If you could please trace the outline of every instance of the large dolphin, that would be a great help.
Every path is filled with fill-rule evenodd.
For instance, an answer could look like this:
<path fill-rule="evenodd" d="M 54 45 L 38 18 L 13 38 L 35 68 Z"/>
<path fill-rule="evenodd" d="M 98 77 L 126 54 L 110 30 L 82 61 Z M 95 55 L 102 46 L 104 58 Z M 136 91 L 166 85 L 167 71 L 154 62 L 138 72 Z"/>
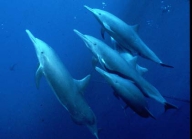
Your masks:
<path fill-rule="evenodd" d="M 167 67 L 172 68 L 174 67 L 163 63 L 151 49 L 142 41 L 137 32 L 137 25 L 133 26 L 128 25 L 123 21 L 114 15 L 106 11 L 98 9 L 93 9 L 85 5 L 84 7 L 91 11 L 96 18 L 98 20 L 102 27 L 102 35 L 104 39 L 104 31 L 105 31 L 113 38 L 117 41 L 119 45 L 128 51 L 132 53 L 136 53 L 135 52 L 139 55 L 143 57 L 153 61 L 161 65 Z"/>
<path fill-rule="evenodd" d="M 135 82 L 136 84 L 141 90 L 146 97 L 150 97 L 163 104 L 165 108 L 165 110 L 174 108 L 176 109 L 177 107 L 167 102 L 155 87 L 153 86 L 148 82 L 140 75 L 136 69 L 136 58 L 132 59 L 132 62 L 128 62 L 120 56 L 118 52 L 114 50 L 109 46 L 103 42 L 99 40 L 98 39 L 88 35 L 84 35 L 78 31 L 74 29 L 74 32 L 83 40 L 86 45 L 90 50 L 93 54 L 94 56 L 107 71 L 113 73 L 120 75 L 122 77 L 127 78 Z"/>
<path fill-rule="evenodd" d="M 38 58 L 40 64 L 38 69 L 36 73 L 36 84 L 38 88 L 39 86 L 39 81 L 43 74 L 59 101 L 66 109 L 69 112 L 72 119 L 76 124 L 82 125 L 86 125 L 97 139 L 99 139 L 98 136 L 98 132 L 96 122 L 96 118 L 93 112 L 89 106 L 84 99 L 83 95 L 83 91 L 88 83 L 90 79 L 90 75 L 88 75 L 84 78 L 81 80 L 77 80 L 73 79 L 57 55 L 51 47 L 41 40 L 37 38 L 35 38 L 29 30 L 26 30 L 26 32 L 33 43 L 34 46 L 36 51 L 36 54 Z"/>
<path fill-rule="evenodd" d="M 155 117 L 149 112 L 148 107 L 146 100 L 146 99 L 142 93 L 138 88 L 139 87 L 135 86 L 133 82 L 127 79 L 125 79 L 115 74 L 112 74 L 105 71 L 97 67 L 95 67 L 95 70 L 101 74 L 107 81 L 112 87 L 114 90 L 115 91 L 114 94 L 118 99 L 118 97 L 120 98 L 125 102 L 127 106 L 125 108 L 128 106 L 139 115 L 146 118 L 150 116 L 155 119 Z"/>

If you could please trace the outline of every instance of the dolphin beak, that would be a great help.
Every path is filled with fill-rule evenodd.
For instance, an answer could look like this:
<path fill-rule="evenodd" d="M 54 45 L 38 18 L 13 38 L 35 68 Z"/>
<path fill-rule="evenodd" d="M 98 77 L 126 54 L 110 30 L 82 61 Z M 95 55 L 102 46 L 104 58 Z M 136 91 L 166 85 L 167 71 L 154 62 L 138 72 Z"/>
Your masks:
<path fill-rule="evenodd" d="M 98 67 L 95 67 L 95 70 L 103 76 L 105 77 L 106 76 L 106 72 Z"/>
<path fill-rule="evenodd" d="M 109 82 L 111 81 L 111 77 L 110 73 L 107 72 L 98 67 L 95 67 L 95 70 L 99 73 Z"/>
<path fill-rule="evenodd" d="M 75 29 L 73 31 L 84 41 L 87 46 L 88 46 L 88 45 L 90 42 L 85 35 L 84 35 Z"/>
<path fill-rule="evenodd" d="M 27 30 L 25 30 L 29 37 L 31 41 L 35 44 L 36 43 L 36 39 L 30 31 L 26 29 Z"/>
<path fill-rule="evenodd" d="M 75 29 L 73 30 L 81 39 L 85 40 L 86 38 L 83 34 L 78 31 L 78 30 Z"/>
<path fill-rule="evenodd" d="M 93 9 L 85 5 L 84 6 L 85 8 L 94 13 Z"/>

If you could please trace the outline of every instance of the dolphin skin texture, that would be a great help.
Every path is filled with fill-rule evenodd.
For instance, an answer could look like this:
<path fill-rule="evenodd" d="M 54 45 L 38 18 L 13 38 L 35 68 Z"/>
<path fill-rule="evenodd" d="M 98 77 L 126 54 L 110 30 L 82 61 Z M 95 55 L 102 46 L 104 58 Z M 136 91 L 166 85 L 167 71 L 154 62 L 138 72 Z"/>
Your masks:
<path fill-rule="evenodd" d="M 121 57 L 119 53 L 103 42 L 96 38 L 88 35 L 84 35 L 75 29 L 74 28 L 74 32 L 83 40 L 87 47 L 93 54 L 96 59 L 98 59 L 99 62 L 104 69 L 111 73 L 114 73 L 124 78 L 126 78 L 134 82 L 144 95 L 144 96 L 152 98 L 157 101 L 163 104 L 165 109 L 165 110 L 170 109 L 177 109 L 177 107 L 167 102 L 156 88 L 144 79 L 141 74 L 139 74 L 136 68 L 136 61 L 137 59 L 135 58 L 128 62 L 123 58 Z"/>
<path fill-rule="evenodd" d="M 96 118 L 93 112 L 89 106 L 84 99 L 83 95 L 83 91 L 87 85 L 90 79 L 90 75 L 88 75 L 84 78 L 81 80 L 77 80 L 73 79 L 57 55 L 51 47 L 41 40 L 33 36 L 33 34 L 28 30 L 26 30 L 26 34 L 27 33 L 35 48 L 37 57 L 39 61 L 40 64 L 37 70 L 36 75 L 36 83 L 37 89 L 39 86 L 39 81 L 43 75 L 46 79 L 49 85 L 52 89 L 59 101 L 66 109 L 69 112 L 72 119 L 76 124 L 81 125 L 86 125 L 90 130 L 93 135 L 98 139 L 98 131 L 96 122 Z"/>
<path fill-rule="evenodd" d="M 120 46 L 129 52 L 134 53 L 136 53 L 144 58 L 151 60 L 165 67 L 173 68 L 173 66 L 168 65 L 162 62 L 152 50 L 142 41 L 137 32 L 138 25 L 131 26 L 126 24 L 126 23 L 114 15 L 106 11 L 98 9 L 93 9 L 85 5 L 84 7 L 90 11 L 96 18 L 101 25 L 102 27 L 101 31 L 103 39 L 105 30 L 119 45 Z"/>
<path fill-rule="evenodd" d="M 125 79 L 115 74 L 109 73 L 97 67 L 95 67 L 95 70 L 103 76 L 110 85 L 111 85 L 115 92 L 114 93 L 114 94 L 117 98 L 121 98 L 126 104 L 128 106 L 139 115 L 145 118 L 149 117 L 149 116 L 155 119 L 155 118 L 150 112 L 148 109 L 148 105 L 147 104 L 146 99 L 142 93 L 138 88 L 139 87 L 135 86 L 133 82 L 127 79 Z"/>

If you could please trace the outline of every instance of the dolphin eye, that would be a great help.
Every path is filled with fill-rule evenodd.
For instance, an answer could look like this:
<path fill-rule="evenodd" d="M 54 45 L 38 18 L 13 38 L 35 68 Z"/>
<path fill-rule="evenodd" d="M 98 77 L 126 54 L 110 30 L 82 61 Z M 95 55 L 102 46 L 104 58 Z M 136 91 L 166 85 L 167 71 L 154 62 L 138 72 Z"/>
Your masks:
<path fill-rule="evenodd" d="M 43 50 L 41 53 L 42 54 L 44 54 Z"/>
<path fill-rule="evenodd" d="M 94 45 L 97 45 L 95 42 Z"/>
<path fill-rule="evenodd" d="M 101 13 L 98 14 L 101 15 Z"/>

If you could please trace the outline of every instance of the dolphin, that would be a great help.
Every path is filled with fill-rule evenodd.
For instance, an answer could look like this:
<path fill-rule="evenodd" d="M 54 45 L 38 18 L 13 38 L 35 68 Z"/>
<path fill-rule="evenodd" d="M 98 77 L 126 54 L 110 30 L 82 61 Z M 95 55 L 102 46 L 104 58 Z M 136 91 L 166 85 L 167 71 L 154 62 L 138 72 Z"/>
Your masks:
<path fill-rule="evenodd" d="M 36 85 L 38 89 L 39 87 L 39 82 L 42 76 L 45 76 L 46 79 L 50 87 L 51 87 L 57 98 L 63 107 L 69 112 L 72 119 L 76 124 L 81 125 L 86 125 L 90 130 L 94 136 L 98 139 L 98 131 L 96 123 L 96 118 L 93 112 L 90 107 L 86 102 L 83 96 L 83 92 L 88 83 L 90 79 L 90 75 L 88 75 L 84 78 L 81 80 L 77 80 L 72 78 L 70 74 L 62 63 L 58 56 L 57 55 L 51 47 L 41 40 L 37 38 L 34 37 L 32 33 L 28 30 L 26 30 L 26 34 L 27 33 L 35 48 L 37 57 L 40 64 L 37 70 L 36 75 Z"/>
<path fill-rule="evenodd" d="M 108 72 L 117 74 L 122 77 L 125 78 L 132 80 L 139 88 L 146 97 L 148 97 L 152 98 L 157 101 L 163 104 L 165 109 L 165 110 L 170 109 L 177 109 L 177 107 L 167 102 L 155 87 L 148 82 L 140 75 L 136 69 L 136 58 L 132 59 L 132 61 L 128 62 L 120 56 L 118 52 L 114 50 L 109 46 L 100 40 L 91 36 L 87 35 L 84 35 L 75 29 L 74 30 L 74 31 L 84 42 L 89 49 L 93 54 L 96 59 L 98 59 L 99 62 Z"/>
<path fill-rule="evenodd" d="M 126 23 L 114 15 L 106 11 L 98 9 L 93 9 L 85 5 L 83 6 L 90 11 L 96 18 L 101 25 L 102 27 L 101 31 L 103 39 L 105 30 L 110 36 L 116 40 L 121 47 L 132 53 L 136 53 L 144 58 L 151 60 L 165 67 L 173 68 L 173 66 L 168 65 L 162 62 L 152 50 L 142 41 L 137 32 L 138 26 L 138 25 L 131 26 L 126 24 Z"/>
<path fill-rule="evenodd" d="M 149 112 L 147 103 L 145 98 L 141 91 L 139 90 L 137 86 L 135 86 L 133 82 L 127 79 L 125 79 L 115 74 L 112 74 L 105 71 L 97 67 L 95 67 L 95 70 L 101 74 L 107 81 L 110 84 L 114 90 L 115 91 L 114 94 L 117 98 L 120 97 L 126 104 L 128 106 L 139 115 L 145 118 L 148 118 L 149 116 L 155 119 L 155 117 Z"/>

